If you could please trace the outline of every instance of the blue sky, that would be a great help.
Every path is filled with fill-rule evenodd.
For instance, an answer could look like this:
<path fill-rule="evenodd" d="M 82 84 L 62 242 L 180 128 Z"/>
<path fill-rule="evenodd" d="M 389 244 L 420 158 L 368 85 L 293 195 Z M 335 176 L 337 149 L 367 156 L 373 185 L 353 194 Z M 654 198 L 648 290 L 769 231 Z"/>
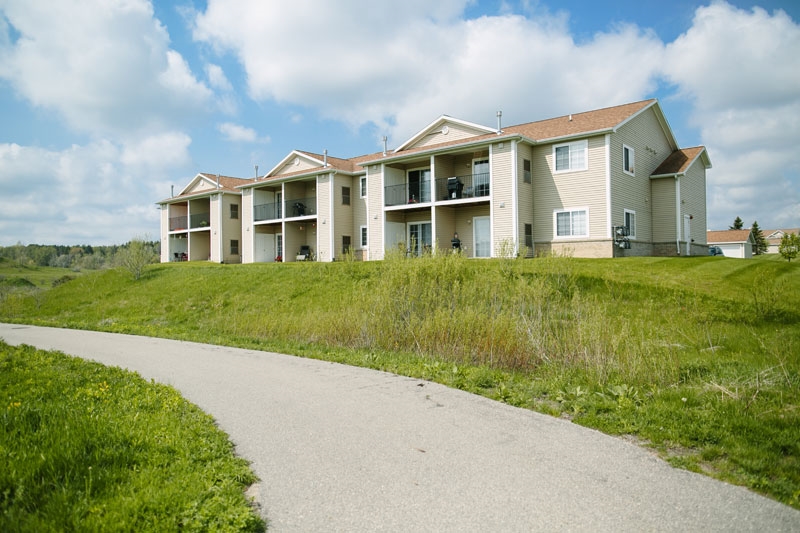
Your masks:
<path fill-rule="evenodd" d="M 208 1 L 74 0 L 43 2 L 0 0 L 0 243 L 111 244 L 160 232 L 156 202 L 187 184 L 198 171 L 243 177 L 266 173 L 294 148 L 346 158 L 379 150 L 383 134 L 395 147 L 442 114 L 493 126 L 497 109 L 503 111 L 503 124 L 516 124 L 655 97 L 659 99 L 681 147 L 706 145 L 714 166 L 708 173 L 708 229 L 725 229 L 738 216 L 763 228 L 800 227 L 800 6 L 790 1 L 734 2 L 636 2 L 413 0 L 396 3 L 357 0 L 280 2 L 257 0 Z"/>

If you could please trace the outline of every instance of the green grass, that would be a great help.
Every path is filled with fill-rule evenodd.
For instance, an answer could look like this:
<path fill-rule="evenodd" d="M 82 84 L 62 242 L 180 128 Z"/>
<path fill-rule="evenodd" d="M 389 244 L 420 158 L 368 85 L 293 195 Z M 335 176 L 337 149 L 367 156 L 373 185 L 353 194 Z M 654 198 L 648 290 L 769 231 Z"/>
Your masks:
<path fill-rule="evenodd" d="M 635 440 L 658 451 L 672 464 L 742 485 L 800 509 L 800 265 L 769 256 L 745 261 L 708 257 L 595 260 L 550 257 L 531 260 L 469 260 L 456 256 L 362 263 L 227 265 L 192 263 L 152 265 L 138 283 L 120 270 L 88 274 L 32 298 L 23 294 L 7 298 L 0 312 L 0 320 L 140 334 L 270 350 L 370 367 L 436 381 Z"/>
<path fill-rule="evenodd" d="M 233 446 L 209 416 L 185 400 L 171 387 L 147 382 L 130 372 L 27 346 L 13 347 L 0 342 L 0 531 L 239 531 L 264 531 L 264 525 L 242 493 L 255 479 L 246 462 L 233 456 Z"/>
<path fill-rule="evenodd" d="M 4 288 L 33 288 L 46 289 L 52 287 L 54 283 L 58 284 L 60 279 L 64 281 L 68 278 L 74 278 L 83 274 L 79 272 L 64 268 L 31 266 L 21 266 L 15 262 L 4 258 L 0 258 L 0 291 Z"/>

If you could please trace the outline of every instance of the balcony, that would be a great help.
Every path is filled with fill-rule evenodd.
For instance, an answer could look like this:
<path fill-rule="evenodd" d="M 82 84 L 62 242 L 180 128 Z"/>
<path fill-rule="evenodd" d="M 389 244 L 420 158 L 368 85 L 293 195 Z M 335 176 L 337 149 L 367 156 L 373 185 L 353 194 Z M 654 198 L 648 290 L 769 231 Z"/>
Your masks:
<path fill-rule="evenodd" d="M 190 215 L 189 219 L 190 223 L 190 229 L 201 228 L 206 228 L 210 226 L 210 213 L 202 213 L 198 214 L 194 214 Z"/>
<path fill-rule="evenodd" d="M 385 206 L 392 206 L 421 203 L 430 202 L 429 186 L 428 182 L 416 183 L 411 183 L 387 186 L 384 188 L 385 198 Z"/>
<path fill-rule="evenodd" d="M 262 204 L 254 206 L 254 221 L 257 222 L 269 220 L 276 220 L 282 217 L 282 202 L 274 202 L 272 203 Z"/>
<path fill-rule="evenodd" d="M 308 198 L 290 199 L 285 201 L 285 211 L 287 218 L 292 217 L 297 217 L 308 216 L 317 214 L 317 201 L 316 197 L 310 197 Z"/>
<path fill-rule="evenodd" d="M 436 198 L 441 201 L 462 199 L 467 198 L 476 198 L 489 196 L 490 192 L 490 177 L 489 173 L 481 173 L 436 179 Z"/>
<path fill-rule="evenodd" d="M 169 217 L 169 231 L 178 231 L 187 229 L 188 220 L 188 216 L 180 216 L 176 217 Z"/>

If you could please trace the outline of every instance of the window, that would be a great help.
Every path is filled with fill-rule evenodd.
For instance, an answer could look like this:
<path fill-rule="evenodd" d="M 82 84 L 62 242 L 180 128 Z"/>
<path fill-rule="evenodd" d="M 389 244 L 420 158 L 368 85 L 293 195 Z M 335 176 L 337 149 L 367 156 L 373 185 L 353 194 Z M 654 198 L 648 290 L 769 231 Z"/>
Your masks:
<path fill-rule="evenodd" d="M 634 149 L 626 145 L 623 145 L 623 171 L 631 175 L 634 175 Z"/>
<path fill-rule="evenodd" d="M 344 187 L 343 185 L 342 190 L 342 205 L 350 205 L 350 187 Z"/>
<path fill-rule="evenodd" d="M 559 172 L 587 170 L 587 157 L 588 141 L 583 140 L 564 144 L 556 145 L 553 148 L 553 155 L 555 163 L 555 171 Z"/>
<path fill-rule="evenodd" d="M 368 239 L 367 226 L 360 226 L 361 243 L 361 247 L 363 248 L 367 248 L 368 244 Z"/>
<path fill-rule="evenodd" d="M 628 236 L 635 239 L 636 233 L 636 219 L 635 211 L 624 209 L 624 224 L 628 229 Z"/>
<path fill-rule="evenodd" d="M 346 254 L 350 253 L 351 249 L 351 237 L 349 236 L 343 236 L 342 239 L 342 254 Z"/>
<path fill-rule="evenodd" d="M 530 249 L 533 248 L 532 224 L 524 224 L 524 230 L 525 246 Z"/>
<path fill-rule="evenodd" d="M 588 208 L 581 208 L 570 210 L 559 210 L 554 212 L 554 216 L 556 229 L 556 237 L 584 237 L 588 236 Z"/>
<path fill-rule="evenodd" d="M 233 219 L 238 219 L 239 217 L 239 205 L 237 204 L 231 204 L 230 207 L 230 218 Z"/>
<path fill-rule="evenodd" d="M 367 195 L 367 180 L 366 176 L 362 176 L 360 179 L 360 197 L 365 198 Z"/>
<path fill-rule="evenodd" d="M 230 243 L 230 251 L 231 255 L 238 255 L 239 253 L 239 241 L 237 240 L 231 240 Z"/>
<path fill-rule="evenodd" d="M 523 175 L 524 183 L 531 183 L 531 161 L 527 159 L 523 159 Z"/>

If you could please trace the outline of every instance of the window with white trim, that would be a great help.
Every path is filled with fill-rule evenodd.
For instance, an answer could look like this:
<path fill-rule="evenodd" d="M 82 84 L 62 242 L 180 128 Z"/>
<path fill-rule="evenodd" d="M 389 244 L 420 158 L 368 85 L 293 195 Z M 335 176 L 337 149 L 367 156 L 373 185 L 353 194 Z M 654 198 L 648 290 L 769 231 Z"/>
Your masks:
<path fill-rule="evenodd" d="M 634 149 L 626 145 L 623 145 L 623 171 L 628 174 L 634 175 Z"/>
<path fill-rule="evenodd" d="M 362 176 L 360 179 L 360 197 L 364 199 L 367 195 L 367 180 L 366 176 Z"/>
<path fill-rule="evenodd" d="M 239 240 L 230 240 L 230 254 L 233 255 L 239 255 Z"/>
<path fill-rule="evenodd" d="M 238 219 L 239 217 L 239 205 L 237 204 L 230 204 L 230 218 L 233 219 Z"/>
<path fill-rule="evenodd" d="M 628 229 L 628 236 L 631 238 L 635 238 L 636 234 L 636 215 L 634 210 L 624 209 L 624 224 Z"/>
<path fill-rule="evenodd" d="M 555 238 L 580 237 L 588 237 L 589 233 L 588 224 L 588 208 L 578 208 L 567 210 L 558 210 L 554 211 Z"/>
<path fill-rule="evenodd" d="M 368 239 L 367 226 L 360 226 L 361 244 L 361 249 L 366 249 L 368 245 Z"/>
<path fill-rule="evenodd" d="M 587 164 L 588 140 L 582 140 L 573 142 L 555 145 L 553 147 L 553 155 L 555 172 L 581 171 L 588 169 Z"/>

